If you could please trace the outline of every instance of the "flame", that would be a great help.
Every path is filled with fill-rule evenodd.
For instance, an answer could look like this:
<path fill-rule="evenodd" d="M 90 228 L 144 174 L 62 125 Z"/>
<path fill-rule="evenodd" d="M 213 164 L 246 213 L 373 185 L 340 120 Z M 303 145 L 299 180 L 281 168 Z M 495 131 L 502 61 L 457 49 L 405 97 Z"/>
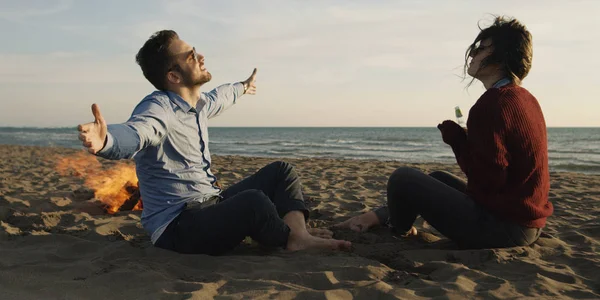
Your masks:
<path fill-rule="evenodd" d="M 140 196 L 138 203 L 137 201 L 136 205 L 131 209 L 134 210 L 143 210 L 143 204 Z"/>
<path fill-rule="evenodd" d="M 77 154 L 67 157 L 57 157 L 56 170 L 63 176 L 73 175 L 84 179 L 84 185 L 88 188 L 94 190 L 94 196 L 99 200 L 106 205 L 106 209 L 107 213 L 112 214 L 116 213 L 128 200 L 132 199 L 138 202 L 130 209 L 135 210 L 141 210 L 143 206 L 139 193 L 139 186 L 134 166 L 122 162 L 118 162 L 109 169 L 103 168 L 102 164 L 98 161 L 96 157 L 86 153 L 78 152 Z"/>

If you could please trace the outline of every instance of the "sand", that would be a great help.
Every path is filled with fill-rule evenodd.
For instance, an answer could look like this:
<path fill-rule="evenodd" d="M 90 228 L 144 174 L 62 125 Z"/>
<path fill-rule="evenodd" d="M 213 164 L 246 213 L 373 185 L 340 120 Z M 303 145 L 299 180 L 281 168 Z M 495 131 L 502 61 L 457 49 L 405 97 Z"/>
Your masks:
<path fill-rule="evenodd" d="M 267 251 L 248 241 L 228 255 L 215 257 L 203 255 L 183 255 L 153 247 L 140 224 L 141 211 L 128 211 L 106 214 L 101 204 L 79 174 L 62 175 L 55 169 L 58 157 L 75 157 L 81 150 L 2 145 L 0 151 L 0 299 L 201 299 L 220 298 L 335 299 L 440 298 L 444 299 L 513 298 L 559 299 L 564 298 L 600 298 L 600 176 L 571 173 L 552 173 L 551 201 L 555 204 L 555 214 L 551 217 L 541 238 L 533 246 L 502 249 L 461 250 L 422 221 L 418 221 L 419 236 L 408 239 L 395 239 L 384 228 L 361 234 L 340 230 L 334 236 L 351 240 L 354 246 L 350 252 L 317 251 L 290 253 L 282 251 Z M 311 212 L 310 227 L 326 227 L 384 203 L 387 178 L 402 162 L 319 159 L 284 159 L 298 168 Z M 225 187 L 234 183 L 275 159 L 226 156 L 214 156 L 214 169 Z M 460 174 L 455 165 L 412 164 L 423 171 L 444 170 Z M 101 160 L 103 166 L 110 169 L 116 162 Z"/>

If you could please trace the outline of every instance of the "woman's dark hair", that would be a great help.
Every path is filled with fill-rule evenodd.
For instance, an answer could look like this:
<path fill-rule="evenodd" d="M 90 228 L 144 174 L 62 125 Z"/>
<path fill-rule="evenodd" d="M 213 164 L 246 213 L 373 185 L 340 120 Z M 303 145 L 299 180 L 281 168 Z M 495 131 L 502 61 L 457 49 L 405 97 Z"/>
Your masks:
<path fill-rule="evenodd" d="M 174 30 L 163 30 L 155 33 L 148 39 L 136 55 L 136 62 L 140 66 L 145 77 L 153 86 L 159 90 L 166 90 L 166 75 L 172 63 L 173 58 L 169 51 L 169 47 L 172 41 L 180 38 Z"/>
<path fill-rule="evenodd" d="M 483 29 L 479 26 L 480 32 L 472 44 L 470 45 L 465 54 L 464 74 L 466 75 L 468 67 L 468 59 L 473 51 L 476 51 L 478 45 L 484 40 L 491 39 L 493 49 L 491 54 L 483 60 L 480 66 L 480 70 L 487 65 L 498 64 L 505 75 L 516 84 L 521 84 L 521 82 L 528 74 L 531 68 L 533 51 L 532 46 L 532 36 L 525 26 L 517 20 L 513 18 L 501 17 L 495 17 L 494 23 L 490 26 Z"/>

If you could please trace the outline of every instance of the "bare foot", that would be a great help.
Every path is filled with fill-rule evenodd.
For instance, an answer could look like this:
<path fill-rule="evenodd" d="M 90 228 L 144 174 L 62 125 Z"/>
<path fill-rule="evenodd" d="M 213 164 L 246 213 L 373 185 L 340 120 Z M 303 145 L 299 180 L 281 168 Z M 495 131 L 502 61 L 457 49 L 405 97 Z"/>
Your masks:
<path fill-rule="evenodd" d="M 401 237 L 410 237 L 417 236 L 418 234 L 418 233 L 417 229 L 413 226 L 414 227 L 410 227 L 412 228 L 408 230 L 405 234 L 401 235 Z"/>
<path fill-rule="evenodd" d="M 333 232 L 327 229 L 319 228 L 307 228 L 308 233 L 313 236 L 322 238 L 327 239 L 331 239 L 333 236 Z"/>
<path fill-rule="evenodd" d="M 370 211 L 353 217 L 335 225 L 333 227 L 342 228 L 346 228 L 352 230 L 356 232 L 365 232 L 371 228 L 381 224 L 377 216 L 373 211 Z"/>
<path fill-rule="evenodd" d="M 417 231 L 416 227 L 413 226 L 409 232 L 409 235 L 412 236 L 416 236 L 418 235 L 418 231 Z"/>
<path fill-rule="evenodd" d="M 326 239 L 314 236 L 307 233 L 297 234 L 290 234 L 287 245 L 286 249 L 289 251 L 296 251 L 308 249 L 318 249 L 341 250 L 349 250 L 351 246 L 350 242 L 342 240 L 331 239 Z"/>

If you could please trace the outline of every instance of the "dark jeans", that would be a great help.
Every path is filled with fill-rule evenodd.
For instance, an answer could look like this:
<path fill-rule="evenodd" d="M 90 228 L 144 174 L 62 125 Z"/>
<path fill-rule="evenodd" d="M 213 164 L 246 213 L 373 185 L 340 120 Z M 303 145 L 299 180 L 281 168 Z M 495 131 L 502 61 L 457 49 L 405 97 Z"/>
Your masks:
<path fill-rule="evenodd" d="M 300 181 L 295 170 L 290 164 L 283 162 L 274 162 L 261 169 L 253 175 L 230 187 L 221 193 L 222 199 L 213 203 L 204 203 L 197 205 L 188 205 L 177 218 L 170 223 L 155 245 L 158 247 L 183 253 L 219 255 L 233 249 L 248 236 L 266 247 L 286 247 L 290 229 L 281 218 L 291 211 L 302 211 L 307 219 L 308 213 L 302 195 Z"/>
<path fill-rule="evenodd" d="M 388 194 L 388 204 L 391 226 L 399 233 L 405 233 L 411 228 L 418 215 L 421 215 L 424 219 L 441 233 L 465 248 L 498 248 L 530 245 L 538 239 L 542 229 L 524 227 L 512 222 L 503 220 L 498 218 L 471 199 L 466 193 L 466 183 L 459 178 L 447 172 L 434 172 L 428 175 L 418 170 L 410 168 L 399 168 L 389 178 L 387 190 Z"/>

